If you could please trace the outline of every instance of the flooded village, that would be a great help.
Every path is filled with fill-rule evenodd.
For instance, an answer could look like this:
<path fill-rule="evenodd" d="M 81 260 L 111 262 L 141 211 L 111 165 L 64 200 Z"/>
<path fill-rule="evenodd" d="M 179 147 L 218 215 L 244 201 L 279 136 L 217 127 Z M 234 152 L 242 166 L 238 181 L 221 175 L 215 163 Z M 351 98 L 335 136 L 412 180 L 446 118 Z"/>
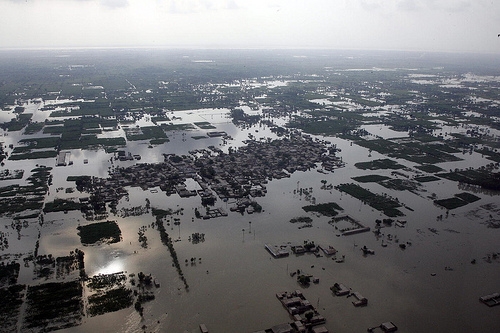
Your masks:
<path fill-rule="evenodd" d="M 297 132 L 292 132 L 285 138 L 280 140 L 258 141 L 248 141 L 246 146 L 224 153 L 221 149 L 211 146 L 206 149 L 199 149 L 192 151 L 187 155 L 164 154 L 164 162 L 152 164 L 146 163 L 137 164 L 129 167 L 115 167 L 110 170 L 109 177 L 100 179 L 87 177 L 77 179 L 77 185 L 100 200 L 106 202 L 113 202 L 115 206 L 121 198 L 127 194 L 126 187 L 140 187 L 143 191 L 157 187 L 168 195 L 177 194 L 181 197 L 200 196 L 202 202 L 209 202 L 213 205 L 216 200 L 226 201 L 230 199 L 238 199 L 235 209 L 246 209 L 250 206 L 256 208 L 256 202 L 248 199 L 250 197 L 263 197 L 267 191 L 266 186 L 270 180 L 288 177 L 296 171 L 308 171 L 315 168 L 317 164 L 330 169 L 344 166 L 341 158 L 336 156 L 336 148 L 318 140 L 314 140 L 309 136 L 304 136 Z M 187 178 L 194 180 L 198 185 L 198 190 L 187 190 L 185 183 Z"/>
<path fill-rule="evenodd" d="M 168 65 L 150 64 L 148 54 L 130 50 L 141 60 L 132 64 L 126 50 L 101 52 L 69 52 L 65 58 L 46 50 L 21 55 L 44 75 L 15 67 L 16 74 L 31 77 L 32 83 L 16 81 L 1 87 L 0 248 L 0 332 L 246 332 L 250 333 L 345 332 L 451 332 L 494 331 L 498 327 L 500 255 L 498 239 L 500 226 L 499 75 L 494 65 L 478 68 L 460 59 L 436 56 L 424 60 L 416 54 L 403 59 L 397 54 L 319 54 L 312 51 L 299 58 L 294 52 L 250 54 L 245 68 L 239 66 L 239 56 L 211 51 L 154 51 L 159 58 L 170 59 Z M 42 53 L 50 62 L 37 60 Z"/>

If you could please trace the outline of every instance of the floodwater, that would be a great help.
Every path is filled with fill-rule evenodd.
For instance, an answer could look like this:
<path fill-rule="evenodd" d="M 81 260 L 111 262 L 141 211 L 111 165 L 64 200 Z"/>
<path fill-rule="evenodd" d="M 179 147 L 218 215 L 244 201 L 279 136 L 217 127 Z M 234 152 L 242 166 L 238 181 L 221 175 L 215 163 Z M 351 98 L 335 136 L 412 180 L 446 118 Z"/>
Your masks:
<path fill-rule="evenodd" d="M 269 182 L 267 196 L 255 199 L 263 206 L 264 212 L 244 215 L 230 212 L 229 216 L 207 220 L 195 219 L 194 208 L 202 209 L 199 197 L 183 198 L 152 189 L 128 188 L 129 198 L 120 202 L 118 209 L 145 205 L 145 198 L 149 199 L 152 207 L 177 209 L 184 208 L 179 225 L 165 225 L 172 240 L 189 287 L 187 292 L 174 269 L 168 248 L 161 243 L 158 230 L 147 227 L 148 249 L 141 248 L 137 232 L 141 226 L 150 226 L 155 219 L 149 214 L 124 218 L 110 215 L 108 219 L 116 220 L 122 232 L 123 240 L 114 244 L 82 247 L 76 227 L 88 223 L 79 212 L 45 214 L 44 226 L 33 223 L 21 230 L 19 240 L 8 219 L 1 220 L 9 236 L 10 247 L 1 254 L 26 253 L 33 250 L 40 230 L 39 254 L 65 255 L 76 248 L 84 249 L 86 274 L 90 275 L 120 272 L 153 274 L 160 286 L 154 290 L 156 299 L 144 304 L 144 319 L 132 307 L 97 317 L 85 317 L 81 325 L 62 331 L 67 332 L 199 332 L 199 323 L 205 323 L 211 332 L 253 332 L 292 320 L 275 296 L 276 292 L 300 290 L 327 320 L 325 326 L 332 332 L 360 332 L 386 321 L 393 321 L 401 332 L 496 332 L 500 323 L 498 312 L 478 302 L 480 296 L 499 291 L 500 260 L 488 260 L 488 254 L 498 251 L 498 229 L 489 229 L 485 223 L 491 214 L 498 220 L 498 211 L 488 211 L 480 206 L 499 203 L 498 196 L 478 192 L 481 200 L 454 210 L 440 221 L 436 216 L 447 213 L 427 197 L 434 193 L 440 200 L 464 191 L 456 183 L 446 180 L 424 183 L 420 192 L 396 191 L 371 183 L 361 185 L 373 192 L 394 196 L 413 210 L 402 208 L 407 227 L 384 227 L 380 239 L 372 231 L 350 236 L 340 236 L 327 218 L 313 215 L 312 227 L 300 229 L 289 219 L 307 215 L 301 207 L 313 203 L 335 202 L 349 215 L 374 229 L 376 219 L 387 218 L 381 213 L 340 191 L 321 189 L 323 179 L 333 186 L 353 181 L 349 178 L 372 173 L 354 168 L 354 163 L 378 159 L 386 157 L 341 139 L 318 137 L 335 143 L 346 166 L 333 172 L 320 173 L 315 170 L 294 173 L 291 177 Z M 179 131 L 168 133 L 170 142 L 151 148 L 144 142 L 130 142 L 126 150 L 142 156 L 141 163 L 155 163 L 163 160 L 163 153 L 187 154 L 189 150 L 213 145 L 227 151 L 228 146 L 239 147 L 251 135 L 257 139 L 276 136 L 265 126 L 257 125 L 241 130 L 229 121 L 226 110 L 193 110 L 176 113 L 178 123 L 208 121 L 234 138 L 225 144 L 221 138 L 191 139 L 207 130 Z M 78 192 L 66 193 L 55 189 L 75 186 L 65 179 L 71 175 L 88 175 L 106 177 L 110 167 L 132 165 L 137 161 L 110 161 L 113 155 L 100 151 L 71 150 L 72 166 L 53 168 L 54 181 L 46 200 L 84 196 Z M 325 256 L 319 258 L 308 254 L 275 259 L 265 250 L 264 245 L 302 244 L 306 240 L 336 248 L 346 262 L 339 263 Z M 333 296 L 329 288 L 336 282 L 342 283 L 368 298 L 368 307 L 354 308 L 350 298 Z M 319 278 L 320 282 L 304 288 L 289 274 L 298 269 Z M 32 161 L 8 162 L 10 169 L 25 168 L 25 179 L 35 164 L 55 165 L 54 159 Z M 405 136 L 383 126 L 369 125 L 367 130 L 383 137 Z M 459 153 L 459 157 L 468 157 L 461 165 L 477 167 L 491 162 L 478 156 Z M 32 283 L 32 268 L 22 267 L 18 283 Z M 194 232 L 205 233 L 205 241 L 194 245 L 188 239 Z M 375 250 L 375 255 L 363 256 L 362 246 Z M 215 205 L 229 210 L 231 204 L 218 200 Z M 198 258 L 195 265 L 184 264 L 184 259 Z M 398 163 L 412 168 L 416 164 L 398 159 Z M 377 174 L 391 176 L 391 170 L 378 170 Z M 417 175 L 413 169 L 402 173 L 410 177 Z M 311 195 L 300 194 L 300 189 L 308 189 Z M 443 163 L 442 167 L 447 170 L 451 165 Z M 408 244 L 402 250 L 398 244 Z"/>

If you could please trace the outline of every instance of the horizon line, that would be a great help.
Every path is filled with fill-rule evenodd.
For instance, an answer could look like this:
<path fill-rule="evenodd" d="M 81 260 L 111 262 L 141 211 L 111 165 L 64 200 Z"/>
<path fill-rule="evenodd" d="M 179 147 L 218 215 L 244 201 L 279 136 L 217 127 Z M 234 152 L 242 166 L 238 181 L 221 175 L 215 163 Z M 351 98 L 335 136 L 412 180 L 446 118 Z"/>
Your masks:
<path fill-rule="evenodd" d="M 492 55 L 497 55 L 500 53 L 494 52 L 459 51 L 457 50 L 449 51 L 437 50 L 420 50 L 416 49 L 412 50 L 406 49 L 375 49 L 353 48 L 316 47 L 309 47 L 305 46 L 297 47 L 240 47 L 218 46 L 158 46 L 150 45 L 148 46 L 144 45 L 142 46 L 60 46 L 38 47 L 0 47 L 0 51 L 50 51 L 95 50 L 146 50 L 150 49 L 159 50 L 261 50 L 265 51 L 284 50 L 331 51 L 359 51 L 382 52 L 397 52 L 420 53 L 428 53 L 461 54 Z"/>

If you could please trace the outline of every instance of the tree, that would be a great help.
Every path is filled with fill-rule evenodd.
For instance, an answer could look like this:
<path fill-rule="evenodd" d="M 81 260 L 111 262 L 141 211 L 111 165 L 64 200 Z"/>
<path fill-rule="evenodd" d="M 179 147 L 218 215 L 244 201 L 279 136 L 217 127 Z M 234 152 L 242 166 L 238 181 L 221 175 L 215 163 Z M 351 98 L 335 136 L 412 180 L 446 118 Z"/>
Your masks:
<path fill-rule="evenodd" d="M 299 275 L 297 279 L 300 284 L 303 285 L 308 285 L 310 282 L 310 277 L 306 275 Z"/>
<path fill-rule="evenodd" d="M 133 306 L 135 306 L 135 310 L 138 311 L 141 317 L 143 316 L 143 311 L 144 309 L 139 301 L 136 301 L 135 305 Z"/>

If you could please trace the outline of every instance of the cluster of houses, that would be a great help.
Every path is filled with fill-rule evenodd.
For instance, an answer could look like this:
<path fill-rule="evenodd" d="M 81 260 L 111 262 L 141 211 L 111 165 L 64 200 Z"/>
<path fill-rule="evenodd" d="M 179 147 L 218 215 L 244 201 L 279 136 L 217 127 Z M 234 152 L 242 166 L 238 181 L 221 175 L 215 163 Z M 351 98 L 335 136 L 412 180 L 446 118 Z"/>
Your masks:
<path fill-rule="evenodd" d="M 354 297 L 355 300 L 351 302 L 355 307 L 366 306 L 368 303 L 368 299 L 360 294 L 359 292 L 352 292 L 351 289 L 340 283 L 336 283 L 329 289 L 331 289 L 333 293 L 337 296 L 341 296 Z"/>
<path fill-rule="evenodd" d="M 127 194 L 123 187 L 130 186 L 139 186 L 145 190 L 151 188 L 158 187 L 168 195 L 176 193 L 182 197 L 186 197 L 199 195 L 204 203 L 213 204 L 218 198 L 225 200 L 231 198 L 240 199 L 239 203 L 245 209 L 251 206 L 252 200 L 245 204 L 241 199 L 264 196 L 267 191 L 265 184 L 270 180 L 288 177 L 295 171 L 304 171 L 316 168 L 318 164 L 343 166 L 342 160 L 335 155 L 336 148 L 321 140 L 314 140 L 309 136 L 291 130 L 288 136 L 279 140 L 252 140 L 246 141 L 246 146 L 235 149 L 230 148 L 228 154 L 215 147 L 192 151 L 187 155 L 164 154 L 164 162 L 152 164 L 148 163 L 140 163 L 127 167 L 113 167 L 107 179 L 93 179 L 89 191 L 98 195 L 105 202 L 117 201 Z M 186 188 L 185 181 L 189 178 L 194 179 L 199 185 L 200 189 L 194 190 Z"/>
<path fill-rule="evenodd" d="M 328 257 L 333 256 L 337 253 L 336 249 L 329 245 L 315 245 L 313 241 L 309 242 L 304 242 L 304 244 L 292 245 L 291 244 L 290 249 L 294 254 L 298 255 L 306 253 L 313 253 L 317 257 L 321 257 L 320 250 Z M 287 257 L 289 254 L 288 245 L 275 245 L 265 244 L 266 250 L 275 258 Z"/>
<path fill-rule="evenodd" d="M 323 326 L 319 326 L 326 322 L 325 318 L 319 314 L 312 304 L 307 300 L 300 290 L 297 290 L 293 292 L 281 292 L 276 294 L 276 296 L 283 306 L 288 312 L 293 319 L 292 323 L 283 324 L 279 325 L 279 331 L 272 328 L 271 332 L 276 332 L 291 333 L 298 332 L 300 333 L 305 332 L 324 333 L 328 333 L 328 330 Z"/>

